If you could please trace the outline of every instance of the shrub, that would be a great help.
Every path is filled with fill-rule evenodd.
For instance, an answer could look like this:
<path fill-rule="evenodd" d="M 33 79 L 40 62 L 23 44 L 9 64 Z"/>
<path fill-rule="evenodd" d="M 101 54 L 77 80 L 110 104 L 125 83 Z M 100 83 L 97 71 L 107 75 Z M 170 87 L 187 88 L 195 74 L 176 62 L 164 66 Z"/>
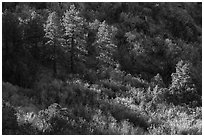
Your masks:
<path fill-rule="evenodd" d="M 145 96 L 145 89 L 143 88 L 139 88 L 131 87 L 129 91 L 128 89 L 126 96 L 127 94 L 127 97 L 132 98 L 134 100 L 134 104 L 138 104 L 137 105 L 141 103 L 143 100 L 144 102 Z"/>
<path fill-rule="evenodd" d="M 91 126 L 92 126 L 94 130 L 94 134 L 115 135 L 128 135 L 143 134 L 144 130 L 138 127 L 134 127 L 134 125 L 129 122 L 127 121 L 129 120 L 124 120 L 120 122 L 116 122 L 118 121 L 109 113 L 105 115 L 104 116 L 103 112 L 100 110 L 99 109 L 93 117 L 93 121 L 92 119 Z"/>
<path fill-rule="evenodd" d="M 92 83 L 94 83 L 98 80 L 97 75 L 97 73 L 93 70 L 89 69 L 87 70 L 86 70 L 83 78 Z"/>
<path fill-rule="evenodd" d="M 110 78 L 110 74 L 112 74 L 110 72 L 114 69 L 110 67 L 109 68 L 105 67 L 101 67 L 101 68 L 97 70 L 97 74 L 100 80 L 101 79 L 106 79 Z"/>
<path fill-rule="evenodd" d="M 125 72 L 118 69 L 115 69 L 111 71 L 110 74 L 110 79 L 117 81 L 123 81 L 125 74 Z"/>
<path fill-rule="evenodd" d="M 40 135 L 41 133 L 39 130 L 34 127 L 29 123 L 25 123 L 21 125 L 19 125 L 19 129 L 17 133 L 19 135 Z"/>
<path fill-rule="evenodd" d="M 29 91 L 29 90 L 15 86 L 7 82 L 8 83 L 3 82 L 2 85 L 2 90 L 3 94 L 2 95 L 4 100 L 9 102 L 10 103 L 12 104 L 10 105 L 17 106 L 25 106 L 31 103 L 32 102 L 28 97 L 28 95 L 27 97 L 25 93 L 24 95 L 25 91 L 27 91 L 25 92 Z"/>
<path fill-rule="evenodd" d="M 34 113 L 26 113 L 22 111 L 19 111 L 18 109 L 11 105 L 7 102 L 3 101 L 2 120 L 2 124 L 3 128 L 2 129 L 2 133 L 6 135 L 10 134 L 13 135 L 32 135 L 39 134 L 39 131 L 31 125 L 35 117 L 35 115 L 31 115 Z"/>
<path fill-rule="evenodd" d="M 111 79 L 107 79 L 105 80 L 101 80 L 99 83 L 100 85 L 104 87 L 112 90 L 113 92 L 118 93 L 122 93 L 128 90 L 128 87 L 127 87 L 120 82 L 121 81 L 116 81 Z"/>
<path fill-rule="evenodd" d="M 92 132 L 89 125 L 84 118 L 80 117 L 79 115 L 75 116 L 73 111 L 66 108 L 62 108 L 59 104 L 55 103 L 51 105 L 47 108 L 48 109 L 42 110 L 38 113 L 37 119 L 31 124 L 34 126 L 40 131 L 41 131 L 41 134 L 56 134 L 54 135 L 63 134 L 92 134 Z M 79 109 L 77 108 L 76 108 L 74 109 Z"/>
<path fill-rule="evenodd" d="M 40 82 L 36 85 L 36 89 L 39 93 L 40 94 L 39 97 L 39 102 L 43 107 L 44 108 L 48 107 L 51 104 L 56 103 L 54 102 L 59 103 L 60 101 L 59 94 L 62 86 L 63 84 L 64 83 L 60 80 L 55 79 L 52 81 L 43 81 L 41 84 Z"/>
<path fill-rule="evenodd" d="M 106 98 L 106 97 L 110 99 L 115 97 L 116 96 L 115 91 L 114 93 L 111 89 L 107 88 L 103 88 L 101 89 L 102 97 Z"/>
<path fill-rule="evenodd" d="M 178 106 L 170 105 L 166 105 L 161 108 L 162 109 L 158 109 L 153 113 L 149 113 L 149 115 L 151 118 L 152 123 L 150 127 L 148 128 L 149 134 L 165 135 L 186 134 L 191 134 L 195 135 L 198 134 L 202 134 L 202 126 L 201 122 L 202 120 L 201 113 L 202 115 L 201 108 L 196 108 L 192 109 L 187 106 Z"/>
<path fill-rule="evenodd" d="M 151 82 L 151 86 L 154 87 L 157 85 L 160 87 L 165 87 L 165 85 L 162 78 L 159 73 L 157 75 L 152 78 Z"/>
<path fill-rule="evenodd" d="M 123 83 L 125 84 L 129 84 L 134 87 L 139 88 L 143 88 L 141 87 L 146 88 L 150 85 L 146 82 L 146 81 L 138 77 L 135 77 L 130 74 L 126 74 L 128 75 L 124 76 L 124 80 Z"/>
<path fill-rule="evenodd" d="M 41 120 L 42 121 L 38 121 L 42 123 L 42 127 L 37 128 L 40 129 L 43 131 L 43 132 L 51 134 L 55 132 L 55 134 L 59 134 L 60 131 L 63 130 L 63 127 L 66 126 L 66 120 L 65 120 L 60 116 L 60 112 L 61 106 L 60 107 L 59 105 L 55 103 L 51 105 L 47 108 L 49 109 L 41 110 L 38 115 L 38 116 Z"/>
<path fill-rule="evenodd" d="M 119 133 L 125 135 L 141 135 L 145 134 L 145 132 L 142 128 L 138 127 L 133 127 L 135 126 L 128 121 L 129 120 L 123 120 L 125 121 L 121 121 L 120 124 L 119 129 Z"/>
<path fill-rule="evenodd" d="M 150 98 L 150 101 L 154 102 L 156 104 L 162 103 L 166 101 L 166 98 L 168 95 L 169 90 L 166 88 L 161 88 L 157 85 L 151 90 L 149 87 L 146 93 L 146 98 Z"/>
<path fill-rule="evenodd" d="M 73 99 L 71 100 L 75 101 L 72 103 L 76 104 L 91 105 L 91 106 L 95 104 L 97 100 L 98 96 L 100 92 L 101 91 L 91 89 L 86 87 L 84 83 L 82 82 L 77 82 L 75 83 L 71 86 L 73 90 Z"/>
<path fill-rule="evenodd" d="M 127 119 L 136 126 L 143 128 L 145 131 L 148 126 L 147 119 L 146 115 L 144 115 L 139 111 L 135 109 L 130 108 L 132 107 L 127 107 L 125 101 L 121 101 L 118 99 L 110 100 L 104 100 L 100 102 L 100 106 L 99 107 L 102 111 L 107 112 L 109 112 L 116 120 L 121 121 Z"/>
<path fill-rule="evenodd" d="M 17 86 L 15 86 L 8 82 L 2 82 L 2 96 L 4 100 L 8 101 L 11 97 L 12 95 L 17 94 L 17 93 L 19 89 L 19 87 Z"/>
<path fill-rule="evenodd" d="M 18 126 L 16 112 L 14 108 L 7 102 L 6 103 L 3 99 L 2 107 L 3 105 L 2 114 L 2 134 L 5 135 L 12 135 L 16 134 L 16 133 L 18 130 Z"/>

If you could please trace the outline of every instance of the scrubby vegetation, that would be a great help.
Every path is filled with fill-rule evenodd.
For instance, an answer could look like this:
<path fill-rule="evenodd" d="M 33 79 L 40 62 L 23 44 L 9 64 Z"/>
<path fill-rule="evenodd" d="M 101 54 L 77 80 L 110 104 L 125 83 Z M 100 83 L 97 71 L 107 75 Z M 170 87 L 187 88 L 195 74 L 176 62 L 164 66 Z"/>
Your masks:
<path fill-rule="evenodd" d="M 118 135 L 202 135 L 202 49 L 201 44 L 202 22 L 201 3 L 120 3 L 3 3 L 3 12 L 2 16 L 3 30 L 2 54 L 3 58 L 2 107 L 2 133 L 6 135 Z"/>

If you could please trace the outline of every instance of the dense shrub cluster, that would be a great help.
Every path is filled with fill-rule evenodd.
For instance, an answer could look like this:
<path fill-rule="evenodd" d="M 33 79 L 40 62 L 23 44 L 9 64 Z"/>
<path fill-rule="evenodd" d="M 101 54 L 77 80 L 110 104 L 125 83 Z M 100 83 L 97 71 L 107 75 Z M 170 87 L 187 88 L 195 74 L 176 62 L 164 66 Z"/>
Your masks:
<path fill-rule="evenodd" d="M 2 110 L 2 134 L 16 134 L 18 126 L 16 114 L 16 112 L 14 108 L 4 101 L 3 100 L 2 107 L 3 107 Z"/>
<path fill-rule="evenodd" d="M 167 100 L 171 97 L 171 88 L 165 88 L 162 80 L 159 75 L 156 75 L 149 84 L 147 81 L 148 88 L 142 87 L 136 87 L 130 84 L 122 83 L 118 80 L 112 78 L 100 81 L 96 84 L 92 84 L 88 83 L 83 80 L 76 77 L 65 82 L 56 79 L 51 81 L 51 83 L 45 82 L 39 83 L 38 91 L 41 102 L 42 103 L 37 105 L 38 101 L 34 102 L 28 98 L 29 102 L 20 107 L 12 107 L 14 111 L 10 109 L 7 112 L 7 108 L 3 110 L 5 116 L 6 116 L 8 112 L 14 116 L 8 116 L 9 120 L 4 116 L 3 122 L 6 122 L 5 127 L 4 134 L 106 134 L 167 134 L 201 134 L 202 124 L 202 116 L 201 107 L 195 107 L 196 103 L 191 109 L 188 105 L 181 106 L 177 104 L 173 105 L 171 103 L 172 101 Z M 22 95 L 18 87 L 8 83 L 3 83 L 3 90 L 9 93 L 18 94 L 21 98 Z M 16 122 L 16 129 L 10 128 L 6 121 L 10 121 L 12 126 Z M 15 105 L 11 98 L 7 96 L 3 96 L 9 101 Z M 58 103 L 56 97 L 60 98 Z M 36 105 L 29 105 L 32 103 L 36 103 Z M 27 127 L 26 132 L 22 130 Z M 21 101 L 19 99 L 16 104 Z M 2 93 L 6 95 L 5 92 Z"/>

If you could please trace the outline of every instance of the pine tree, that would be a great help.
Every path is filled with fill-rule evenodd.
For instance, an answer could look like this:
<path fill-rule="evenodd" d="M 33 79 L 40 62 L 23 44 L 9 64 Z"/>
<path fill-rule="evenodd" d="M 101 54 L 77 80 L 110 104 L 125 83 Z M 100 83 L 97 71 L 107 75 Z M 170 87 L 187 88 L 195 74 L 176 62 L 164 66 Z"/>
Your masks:
<path fill-rule="evenodd" d="M 39 59 L 39 45 L 38 47 L 39 42 L 41 42 L 44 36 L 43 19 L 42 19 L 43 17 L 39 14 L 35 12 L 37 11 L 33 11 L 31 14 L 31 16 L 28 23 L 25 26 L 24 39 L 28 45 L 29 44 L 31 46 L 32 54 L 36 59 Z"/>
<path fill-rule="evenodd" d="M 64 45 L 66 52 L 67 50 L 70 54 L 70 66 L 71 72 L 74 72 L 75 69 L 74 64 L 75 66 L 75 61 L 80 59 L 80 60 L 84 61 L 84 55 L 88 54 L 87 53 L 86 44 L 85 45 L 86 41 L 85 42 L 86 36 L 84 28 L 85 22 L 85 21 L 81 16 L 80 18 L 79 12 L 75 7 L 74 5 L 71 5 L 69 9 L 65 12 L 63 17 L 62 18 L 62 26 L 63 26 L 65 31 L 64 34 L 63 38 L 65 39 L 65 45 Z"/>
<path fill-rule="evenodd" d="M 60 31 L 59 22 L 58 22 L 59 20 L 57 15 L 56 12 L 51 12 L 53 13 L 50 13 L 47 20 L 45 25 L 44 26 L 45 36 L 48 40 L 46 44 L 50 46 L 51 46 L 52 51 L 51 56 L 51 57 L 53 61 L 53 66 L 54 76 L 56 76 L 57 72 L 57 51 L 56 53 L 57 48 L 59 45 Z"/>
<path fill-rule="evenodd" d="M 197 93 L 197 91 L 193 82 L 190 74 L 191 64 L 189 62 L 185 62 L 182 60 L 178 62 L 176 66 L 176 73 L 173 73 L 172 76 L 172 83 L 169 89 L 170 90 L 170 94 L 173 95 L 174 99 L 178 102 L 177 103 L 181 102 L 182 103 L 189 103 L 193 101 L 199 101 L 199 97 Z"/>
<path fill-rule="evenodd" d="M 101 22 L 98 28 L 97 37 L 96 45 L 98 53 L 97 59 L 98 57 L 99 62 L 101 62 L 101 64 L 113 66 L 117 66 L 115 65 L 117 64 L 113 57 L 114 53 L 115 52 L 117 47 L 114 43 L 113 41 L 114 33 L 116 30 L 116 28 L 112 27 L 111 27 L 107 24 L 106 23 L 104 20 L 102 23 Z"/>

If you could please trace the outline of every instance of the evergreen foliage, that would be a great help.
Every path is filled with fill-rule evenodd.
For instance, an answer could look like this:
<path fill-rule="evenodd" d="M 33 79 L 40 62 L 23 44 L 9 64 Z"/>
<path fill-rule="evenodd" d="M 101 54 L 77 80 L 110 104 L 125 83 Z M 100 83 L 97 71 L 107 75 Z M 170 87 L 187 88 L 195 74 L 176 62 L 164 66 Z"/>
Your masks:
<path fill-rule="evenodd" d="M 193 102 L 193 101 L 197 103 L 201 103 L 196 88 L 194 83 L 193 85 L 192 79 L 190 75 L 190 72 L 191 66 L 189 62 L 186 62 L 186 63 L 182 60 L 178 62 L 176 66 L 176 73 L 173 73 L 172 76 L 172 84 L 171 84 L 169 89 L 170 91 L 170 95 L 171 93 L 176 101 L 177 99 L 176 103 L 186 103 L 188 104 Z"/>
<path fill-rule="evenodd" d="M 55 77 L 57 73 L 57 60 L 58 56 L 57 53 L 59 52 L 57 52 L 60 45 L 60 26 L 59 26 L 60 24 L 58 16 L 56 12 L 55 11 L 50 13 L 49 14 L 49 15 L 45 25 L 44 24 L 45 38 L 47 38 L 48 39 L 46 45 L 49 45 L 51 50 L 50 57 L 50 58 L 53 62 L 53 73 Z"/>
<path fill-rule="evenodd" d="M 113 27 L 109 27 L 104 20 L 103 22 L 99 24 L 97 35 L 97 39 L 96 43 L 98 52 L 99 55 L 97 57 L 102 63 L 107 64 L 110 66 L 116 66 L 116 61 L 114 61 L 113 56 L 114 52 L 115 52 L 117 47 L 114 43 L 113 40 L 114 34 L 116 30 L 117 29 Z"/>
<path fill-rule="evenodd" d="M 66 53 L 69 52 L 70 54 L 70 61 L 69 59 L 70 64 L 71 72 L 74 72 L 76 68 L 76 61 L 79 61 L 84 62 L 85 60 L 85 56 L 87 53 L 86 43 L 85 38 L 86 40 L 86 34 L 84 26 L 85 26 L 85 21 L 81 16 L 80 18 L 79 12 L 74 5 L 71 5 L 69 10 L 67 10 L 62 18 L 62 24 L 64 28 L 64 33 L 63 37 L 65 40 L 65 44 L 62 46 L 65 47 L 65 51 Z"/>

